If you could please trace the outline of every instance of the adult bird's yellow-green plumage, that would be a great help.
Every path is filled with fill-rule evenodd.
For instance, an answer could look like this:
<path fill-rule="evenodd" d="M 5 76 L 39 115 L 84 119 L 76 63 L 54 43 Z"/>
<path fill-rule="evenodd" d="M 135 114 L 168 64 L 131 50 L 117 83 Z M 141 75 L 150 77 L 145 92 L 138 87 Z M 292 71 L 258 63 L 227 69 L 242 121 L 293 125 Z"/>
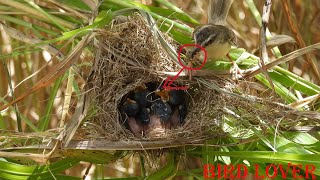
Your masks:
<path fill-rule="evenodd" d="M 212 60 L 222 58 L 226 56 L 231 48 L 231 46 L 236 46 L 237 39 L 233 31 L 225 26 L 221 25 L 207 24 L 209 25 L 205 25 L 201 26 L 195 30 L 193 37 L 195 41 L 195 43 L 205 48 L 207 52 L 208 56 L 208 60 Z M 192 58 L 201 50 L 198 48 L 194 48 L 190 53 L 190 57 Z"/>
<path fill-rule="evenodd" d="M 208 24 L 197 27 L 194 31 L 193 36 L 195 43 L 205 48 L 207 52 L 208 56 L 208 61 L 222 58 L 226 56 L 231 48 L 231 46 L 236 46 L 237 39 L 234 32 L 229 28 L 225 26 L 225 22 L 230 8 L 233 0 L 209 0 L 208 19 Z M 194 48 L 189 52 L 189 56 L 191 59 L 201 50 L 198 48 Z"/>

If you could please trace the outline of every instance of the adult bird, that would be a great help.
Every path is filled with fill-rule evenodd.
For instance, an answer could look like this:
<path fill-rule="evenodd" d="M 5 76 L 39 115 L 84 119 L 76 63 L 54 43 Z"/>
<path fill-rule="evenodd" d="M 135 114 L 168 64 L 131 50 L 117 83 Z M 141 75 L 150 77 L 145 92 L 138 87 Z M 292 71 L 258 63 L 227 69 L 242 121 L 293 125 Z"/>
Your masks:
<path fill-rule="evenodd" d="M 193 38 L 195 43 L 205 48 L 207 52 L 208 57 L 208 61 L 212 61 L 220 59 L 226 57 L 231 61 L 234 67 L 235 72 L 241 74 L 241 71 L 235 62 L 230 58 L 229 53 L 231 46 L 237 46 L 237 39 L 235 33 L 229 28 L 225 25 L 227 16 L 230 8 L 234 0 L 209 0 L 208 17 L 208 24 L 200 26 L 195 29 L 193 33 Z M 195 47 L 188 54 L 189 58 L 193 59 L 202 49 Z"/>

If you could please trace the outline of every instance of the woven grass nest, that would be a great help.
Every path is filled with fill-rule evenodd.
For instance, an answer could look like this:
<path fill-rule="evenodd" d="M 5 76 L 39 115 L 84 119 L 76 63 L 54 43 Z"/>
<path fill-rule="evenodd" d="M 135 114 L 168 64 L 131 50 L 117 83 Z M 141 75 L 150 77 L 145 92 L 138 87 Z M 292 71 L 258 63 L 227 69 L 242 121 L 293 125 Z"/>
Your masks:
<path fill-rule="evenodd" d="M 318 125 L 320 120 L 319 116 L 311 113 L 297 111 L 280 103 L 276 103 L 274 99 L 253 96 L 252 92 L 245 81 L 237 81 L 237 83 L 228 79 L 216 77 L 195 77 L 190 80 L 186 77 L 179 77 L 177 83 L 187 84 L 191 87 L 186 91 L 188 103 L 188 113 L 185 122 L 181 127 L 169 129 L 164 129 L 138 137 L 133 135 L 133 133 L 121 124 L 120 120 L 119 106 L 124 96 L 137 87 L 152 81 L 162 82 L 168 76 L 163 72 L 176 72 L 180 70 L 180 66 L 170 59 L 166 52 L 152 32 L 151 28 L 141 15 L 137 14 L 127 17 L 118 17 L 106 28 L 98 31 L 97 41 L 95 43 L 97 50 L 91 78 L 88 84 L 90 84 L 91 102 L 91 111 L 95 110 L 95 116 L 83 123 L 80 129 L 81 132 L 86 131 L 86 133 L 81 133 L 81 138 L 90 139 L 99 137 L 109 141 L 128 141 L 132 140 L 145 141 L 168 140 L 187 144 L 198 143 L 202 142 L 207 139 L 223 137 L 230 134 L 240 137 L 248 137 L 252 132 L 249 128 L 254 127 L 263 130 L 273 125 L 285 129 L 300 125 Z M 179 45 L 165 35 L 162 35 L 171 46 L 178 50 Z M 213 89 L 212 84 L 218 86 Z"/>

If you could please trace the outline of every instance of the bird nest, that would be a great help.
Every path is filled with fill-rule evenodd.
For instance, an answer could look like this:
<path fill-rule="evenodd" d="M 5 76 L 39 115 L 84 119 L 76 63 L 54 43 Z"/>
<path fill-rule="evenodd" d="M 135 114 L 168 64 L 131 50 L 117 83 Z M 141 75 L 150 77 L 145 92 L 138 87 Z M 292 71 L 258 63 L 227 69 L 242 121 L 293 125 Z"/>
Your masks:
<path fill-rule="evenodd" d="M 251 132 L 250 128 L 265 130 L 273 124 L 285 129 L 297 125 L 302 122 L 311 122 L 310 119 L 317 120 L 313 124 L 319 123 L 319 118 L 306 113 L 302 114 L 290 108 L 279 103 L 275 103 L 274 99 L 259 98 L 250 95 L 250 90 L 245 82 L 238 81 L 236 84 L 234 81 L 215 77 L 205 77 L 197 78 L 193 77 L 191 81 L 186 77 L 179 77 L 177 82 L 184 85 L 187 84 L 191 87 L 186 91 L 188 107 L 187 115 L 184 124 L 175 128 L 161 128 L 150 133 L 139 136 L 134 135 L 129 129 L 125 127 L 121 121 L 121 116 L 119 109 L 125 96 L 136 88 L 148 82 L 158 82 L 160 85 L 167 76 L 165 72 L 176 72 L 180 70 L 180 66 L 171 59 L 147 23 L 139 14 L 127 17 L 119 17 L 112 21 L 110 25 L 104 29 L 97 31 L 98 35 L 95 44 L 97 51 L 92 73 L 87 83 L 90 88 L 91 97 L 90 101 L 91 107 L 90 112 L 95 111 L 94 117 L 84 122 L 75 138 L 80 139 L 89 139 L 102 138 L 106 140 L 115 141 L 144 140 L 144 141 L 157 140 L 170 140 L 187 144 L 198 143 L 202 142 L 207 139 L 223 137 L 230 134 L 240 137 L 249 137 Z M 179 45 L 165 35 L 162 35 L 171 46 L 178 50 Z"/>

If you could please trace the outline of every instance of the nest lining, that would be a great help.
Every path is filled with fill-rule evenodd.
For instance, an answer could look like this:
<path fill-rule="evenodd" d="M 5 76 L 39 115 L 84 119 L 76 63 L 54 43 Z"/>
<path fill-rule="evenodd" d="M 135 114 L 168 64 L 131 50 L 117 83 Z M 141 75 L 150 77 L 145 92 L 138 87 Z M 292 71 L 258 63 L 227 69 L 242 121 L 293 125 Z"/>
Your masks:
<path fill-rule="evenodd" d="M 82 138 L 89 139 L 94 139 L 101 138 L 112 141 L 149 140 L 161 140 L 163 139 L 189 143 L 198 142 L 211 138 L 224 137 L 231 132 L 241 134 L 248 133 L 248 129 L 254 126 L 264 129 L 273 124 L 277 124 L 280 119 L 284 125 L 294 126 L 302 120 L 309 120 L 292 114 L 290 108 L 274 104 L 271 99 L 254 102 L 221 93 L 207 87 L 196 80 L 188 81 L 182 78 L 179 81 L 183 84 L 188 83 L 192 86 L 187 92 L 189 96 L 188 113 L 184 125 L 176 129 L 167 129 L 163 132 L 157 132 L 151 136 L 139 138 L 135 136 L 119 122 L 119 114 L 118 107 L 123 96 L 142 84 L 153 81 L 161 82 L 165 77 L 163 74 L 157 73 L 162 71 L 171 72 L 181 70 L 167 55 L 153 35 L 146 23 L 139 14 L 136 14 L 128 17 L 122 17 L 115 20 L 106 29 L 101 30 L 96 42 L 97 50 L 93 76 L 92 80 L 88 83 L 92 85 L 93 98 L 91 102 L 93 107 L 97 109 L 97 113 L 94 118 L 84 124 L 80 129 Z M 234 82 L 224 79 L 202 78 L 218 84 L 220 88 L 227 89 L 232 92 L 240 92 L 242 94 L 248 94 L 247 87 L 243 87 L 239 88 Z M 234 128 L 227 130 L 220 127 L 224 120 L 232 122 Z M 168 37 L 164 36 L 177 50 L 179 46 Z M 249 122 L 244 125 L 243 121 Z"/>

